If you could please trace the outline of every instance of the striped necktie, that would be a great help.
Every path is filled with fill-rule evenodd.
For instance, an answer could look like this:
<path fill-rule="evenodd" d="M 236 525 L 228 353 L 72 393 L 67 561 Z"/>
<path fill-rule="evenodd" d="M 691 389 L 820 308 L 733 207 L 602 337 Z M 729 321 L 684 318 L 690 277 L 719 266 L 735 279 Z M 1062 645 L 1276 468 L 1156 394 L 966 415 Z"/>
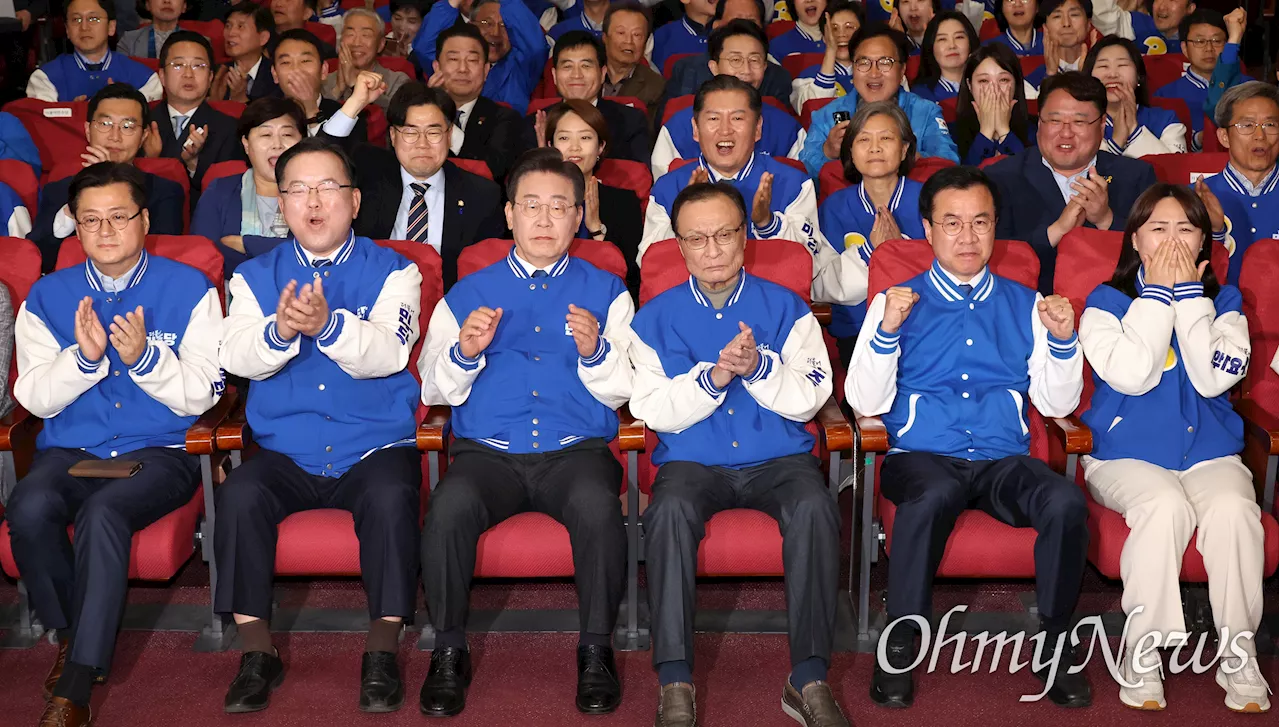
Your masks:
<path fill-rule="evenodd" d="M 425 199 L 425 194 L 431 185 L 425 183 L 411 183 L 410 187 L 414 194 L 409 211 L 406 230 L 406 239 L 417 242 L 427 242 L 429 224 L 427 203 Z"/>
<path fill-rule="evenodd" d="M 321 268 L 328 267 L 333 265 L 333 260 L 326 258 L 320 258 L 313 260 L 312 265 L 315 268 Z"/>

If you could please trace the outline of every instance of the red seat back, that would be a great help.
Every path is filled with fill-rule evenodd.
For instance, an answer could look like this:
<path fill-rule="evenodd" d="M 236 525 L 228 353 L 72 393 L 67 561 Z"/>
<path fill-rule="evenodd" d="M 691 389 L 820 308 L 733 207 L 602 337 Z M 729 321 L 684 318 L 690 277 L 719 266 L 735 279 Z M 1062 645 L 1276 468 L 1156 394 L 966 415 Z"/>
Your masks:
<path fill-rule="evenodd" d="M 844 175 L 843 164 L 841 160 L 831 160 L 824 163 L 820 171 L 818 192 L 820 200 L 824 200 L 836 192 L 852 185 Z"/>
<path fill-rule="evenodd" d="M 938 102 L 941 110 L 944 121 L 949 124 L 955 123 L 957 119 L 957 101 L 958 97 L 951 97 L 953 98 L 944 99 Z"/>
<path fill-rule="evenodd" d="M 1023 77 L 1025 78 L 1037 69 L 1045 65 L 1044 57 L 1041 55 L 1031 55 L 1029 56 L 1020 56 L 1019 61 Z"/>
<path fill-rule="evenodd" d="M 229 59 L 225 53 L 224 36 L 224 24 L 221 20 L 200 21 L 182 20 L 178 23 L 180 28 L 194 31 L 209 39 L 214 52 L 213 63 L 224 63 Z"/>
<path fill-rule="evenodd" d="M 206 171 L 203 181 L 204 186 L 207 188 L 210 182 L 219 178 L 231 176 L 239 176 L 249 169 L 246 162 L 238 160 L 229 160 L 210 165 Z"/>
<path fill-rule="evenodd" d="M 818 110 L 837 99 L 834 98 L 820 98 L 818 99 L 810 99 L 803 104 L 800 119 L 803 128 L 808 130 L 812 123 L 813 114 Z"/>
<path fill-rule="evenodd" d="M 38 150 L 43 168 L 47 173 L 60 164 L 69 162 L 80 163 L 80 155 L 87 144 L 85 128 L 87 117 L 87 102 L 46 102 L 33 99 L 20 99 L 4 105 L 4 109 L 18 118 L 32 138 Z M 49 176 L 46 180 L 56 178 Z"/>
<path fill-rule="evenodd" d="M 780 63 L 788 72 L 792 78 L 796 78 L 800 76 L 803 71 L 812 66 L 821 64 L 823 61 L 824 53 L 793 53 L 782 58 Z"/>
<path fill-rule="evenodd" d="M 1229 159 L 1228 154 L 1224 152 L 1202 152 L 1189 154 L 1164 154 L 1144 156 L 1143 160 L 1153 165 L 1158 181 L 1174 184 L 1185 185 L 1193 183 L 1198 177 L 1215 175 L 1224 169 Z"/>
<path fill-rule="evenodd" d="M 39 183 L 31 166 L 25 162 L 14 159 L 0 159 L 0 181 L 9 186 L 19 197 L 33 219 L 38 211 L 38 199 Z"/>
<path fill-rule="evenodd" d="M 303 27 L 313 34 L 321 41 L 336 49 L 337 43 L 337 37 L 336 30 L 333 26 L 320 22 L 306 22 Z"/>
<path fill-rule="evenodd" d="M 408 367 L 415 379 L 421 383 L 417 363 L 426 335 L 427 324 L 439 300 L 443 297 L 442 264 L 440 256 L 432 246 L 412 241 L 396 240 L 375 240 L 378 245 L 394 250 L 416 264 L 422 277 L 420 292 L 420 329 L 419 336 L 412 349 Z"/>
<path fill-rule="evenodd" d="M 643 207 L 647 205 L 653 181 L 648 165 L 643 163 L 629 160 L 613 159 L 604 159 L 599 162 L 596 172 L 596 177 L 602 182 L 610 186 L 631 190 L 635 193 Z"/>
<path fill-rule="evenodd" d="M 1147 88 L 1153 92 L 1177 80 L 1182 74 L 1184 69 L 1183 64 L 1187 62 L 1185 56 L 1180 53 L 1165 53 L 1156 55 L 1148 54 L 1142 55 L 1148 78 Z M 1149 53 L 1149 49 L 1145 49 L 1144 53 Z"/>
<path fill-rule="evenodd" d="M 388 135 L 389 123 L 385 113 L 381 107 L 375 104 L 369 104 L 361 114 L 366 118 L 367 128 L 367 140 L 374 145 L 385 148 L 388 146 Z"/>
<path fill-rule="evenodd" d="M 189 230 L 190 205 L 190 180 L 185 167 L 179 159 L 171 158 L 154 158 L 136 157 L 135 166 L 140 170 L 177 183 L 183 190 L 183 232 Z"/>
<path fill-rule="evenodd" d="M 1001 32 L 997 21 L 992 17 L 985 17 L 979 29 L 979 37 L 981 42 L 984 43 L 1000 35 Z"/>
<path fill-rule="evenodd" d="M 211 99 L 206 102 L 214 109 L 220 112 L 238 120 L 244 111 L 246 104 L 240 102 L 225 100 L 213 100 Z"/>
<path fill-rule="evenodd" d="M 1164 98 L 1152 97 L 1151 100 L 1153 106 L 1173 111 L 1177 116 L 1179 122 L 1183 124 L 1186 130 L 1186 137 L 1189 141 L 1191 134 L 1191 113 L 1185 101 L 1180 98 Z"/>
<path fill-rule="evenodd" d="M 908 175 L 909 178 L 922 183 L 926 181 L 936 172 L 942 169 L 956 166 L 955 162 L 945 158 L 937 157 L 922 157 L 916 159 Z"/>
<path fill-rule="evenodd" d="M 680 53 L 669 55 L 663 65 L 662 74 L 665 79 L 670 80 L 672 75 L 675 64 L 681 59 L 697 54 L 691 53 Z"/>
<path fill-rule="evenodd" d="M 1227 150 L 1219 143 L 1217 132 L 1218 127 L 1212 119 L 1206 119 L 1204 130 L 1202 134 L 1202 152 L 1223 152 Z"/>
<path fill-rule="evenodd" d="M 801 243 L 780 239 L 760 240 L 748 239 L 743 265 L 750 274 L 789 288 L 803 298 L 807 304 L 811 301 L 812 257 Z M 640 302 L 642 306 L 653 298 L 672 288 L 686 283 L 690 276 L 676 239 L 666 239 L 648 247 L 641 261 Z"/>
<path fill-rule="evenodd" d="M 919 70 L 920 62 L 920 55 L 913 55 L 908 57 L 905 74 L 909 84 L 914 82 Z"/>
<path fill-rule="evenodd" d="M 684 109 L 692 107 L 694 100 L 694 95 L 689 94 L 672 98 L 668 100 L 663 110 L 663 116 L 662 123 L 665 125 L 675 113 Z"/>
<path fill-rule="evenodd" d="M 587 239 L 575 239 L 571 244 L 568 252 L 572 256 L 586 261 L 600 269 L 611 273 L 624 280 L 626 276 L 626 262 L 620 251 L 610 243 Z M 459 279 L 500 261 L 508 254 L 514 244 L 513 240 L 490 238 L 466 247 L 459 256 L 457 266 Z"/>
<path fill-rule="evenodd" d="M 980 169 L 982 169 L 992 165 L 1006 158 L 1006 155 L 1000 154 L 985 159 L 978 165 Z"/>
<path fill-rule="evenodd" d="M 401 72 L 408 76 L 411 80 L 416 80 L 417 76 L 417 68 L 406 58 L 391 56 L 379 56 L 376 60 L 381 65 L 388 70 Z M 363 7 L 363 2 L 360 6 Z"/>
<path fill-rule="evenodd" d="M 147 67 L 154 72 L 159 71 L 159 62 L 157 58 L 140 57 L 130 56 L 130 59 L 138 63 Z"/>
<path fill-rule="evenodd" d="M 493 175 L 486 162 L 482 160 L 470 159 L 455 157 L 450 156 L 447 160 L 459 168 L 469 172 L 483 177 L 492 181 Z"/>
<path fill-rule="evenodd" d="M 148 235 L 145 244 L 147 253 L 182 263 L 201 271 L 214 286 L 225 306 L 224 281 L 224 260 L 212 242 L 201 236 L 187 235 Z M 55 267 L 59 270 L 83 264 L 87 259 L 79 238 L 74 235 L 62 240 Z"/>
<path fill-rule="evenodd" d="M 10 237 L 0 237 L 0 281 L 7 285 L 12 307 L 15 314 L 29 293 L 31 288 L 41 278 L 41 254 L 33 242 L 22 238 Z"/>
<path fill-rule="evenodd" d="M 531 95 L 531 99 L 553 98 L 558 96 L 558 92 L 556 88 L 552 71 L 552 64 L 549 57 L 544 66 L 542 77 Z"/>
<path fill-rule="evenodd" d="M 766 33 L 769 40 L 773 40 L 791 30 L 795 27 L 796 23 L 790 20 L 775 20 L 766 26 Z"/>
<path fill-rule="evenodd" d="M 1276 353 L 1280 326 L 1280 286 L 1276 283 L 1280 278 L 1280 242 L 1271 238 L 1255 241 L 1245 252 L 1240 274 L 1239 285 L 1244 298 L 1244 311 L 1248 321 L 1253 350 L 1249 369 L 1244 382 L 1243 397 L 1255 402 L 1272 417 L 1277 417 L 1278 392 L 1277 375 L 1270 365 Z"/>

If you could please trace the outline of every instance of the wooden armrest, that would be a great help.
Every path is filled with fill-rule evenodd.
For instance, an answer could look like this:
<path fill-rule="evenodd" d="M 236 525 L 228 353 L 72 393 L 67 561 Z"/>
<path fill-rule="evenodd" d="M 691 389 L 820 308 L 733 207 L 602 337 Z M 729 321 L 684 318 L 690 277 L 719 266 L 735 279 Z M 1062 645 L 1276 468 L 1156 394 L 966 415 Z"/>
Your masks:
<path fill-rule="evenodd" d="M 14 409 L 7 415 L 0 419 L 0 451 L 18 452 L 29 446 L 34 449 L 35 435 L 39 432 L 42 426 L 42 420 L 33 416 L 20 405 L 15 405 Z"/>
<path fill-rule="evenodd" d="M 1076 415 L 1071 415 L 1061 418 L 1045 418 L 1046 425 L 1050 436 L 1057 440 L 1066 454 L 1089 454 L 1092 450 L 1092 431 Z"/>
<path fill-rule="evenodd" d="M 247 423 L 245 409 L 248 395 L 239 397 L 231 411 L 215 429 L 215 444 L 217 449 L 221 451 L 232 451 L 245 449 L 249 443 L 250 433 Z"/>
<path fill-rule="evenodd" d="M 619 422 L 618 435 L 620 451 L 644 451 L 646 434 L 645 423 L 635 418 L 629 409 L 629 405 L 623 405 L 618 411 Z"/>
<path fill-rule="evenodd" d="M 1277 417 L 1266 412 L 1255 402 L 1245 399 L 1241 399 L 1235 403 L 1235 409 L 1244 421 L 1247 436 L 1256 439 L 1268 447 L 1268 454 L 1273 455 L 1278 455 L 1278 441 L 1280 434 L 1277 430 Z"/>
<path fill-rule="evenodd" d="M 444 451 L 446 440 L 445 429 L 449 422 L 451 414 L 451 408 L 443 405 L 434 405 L 429 407 L 427 414 L 417 430 L 416 439 L 418 449 L 422 451 Z"/>
<path fill-rule="evenodd" d="M 889 443 L 887 431 L 880 417 L 861 417 L 856 419 L 856 426 L 860 443 L 860 449 L 865 452 L 874 452 L 883 453 L 888 451 Z"/>
<path fill-rule="evenodd" d="M 831 323 L 832 317 L 832 309 L 830 304 L 826 303 L 816 303 L 810 303 L 811 312 L 822 327 L 827 327 Z"/>
<path fill-rule="evenodd" d="M 213 454 L 216 448 L 216 436 L 218 427 L 222 424 L 237 406 L 239 396 L 237 390 L 229 388 L 215 405 L 198 419 L 188 430 L 186 436 L 186 449 L 188 453 L 200 455 Z"/>
<path fill-rule="evenodd" d="M 834 396 L 829 397 L 815 417 L 825 440 L 825 447 L 828 452 L 837 451 L 852 451 L 854 439 L 853 429 L 841 410 Z"/>

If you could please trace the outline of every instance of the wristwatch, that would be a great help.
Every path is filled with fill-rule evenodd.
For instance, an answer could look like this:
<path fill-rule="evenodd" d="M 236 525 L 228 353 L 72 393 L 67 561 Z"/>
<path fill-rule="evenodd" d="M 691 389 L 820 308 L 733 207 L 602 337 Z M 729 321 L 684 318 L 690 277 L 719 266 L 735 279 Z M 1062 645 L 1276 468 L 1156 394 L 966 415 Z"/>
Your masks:
<path fill-rule="evenodd" d="M 587 230 L 591 238 L 600 238 L 606 236 L 608 230 L 607 226 L 602 223 L 599 230 Z"/>

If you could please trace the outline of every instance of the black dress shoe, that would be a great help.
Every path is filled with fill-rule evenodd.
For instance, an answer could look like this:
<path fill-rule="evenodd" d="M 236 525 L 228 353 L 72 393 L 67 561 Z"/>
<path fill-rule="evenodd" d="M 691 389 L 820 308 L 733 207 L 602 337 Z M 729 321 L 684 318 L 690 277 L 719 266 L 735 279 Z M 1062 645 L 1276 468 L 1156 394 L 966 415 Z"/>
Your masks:
<path fill-rule="evenodd" d="M 579 645 L 577 657 L 578 678 L 576 706 L 579 711 L 588 714 L 604 714 L 613 712 L 621 702 L 621 689 L 612 647 L 593 645 Z"/>
<path fill-rule="evenodd" d="M 420 710 L 424 715 L 436 717 L 444 717 L 457 715 L 465 709 L 466 691 L 473 677 L 469 650 L 452 647 L 438 648 L 433 651 L 428 674 L 420 692 Z"/>
<path fill-rule="evenodd" d="M 397 661 L 397 654 L 393 652 L 365 652 L 362 658 L 359 709 L 364 712 L 377 713 L 394 712 L 401 707 L 403 700 L 403 687 Z"/>
<path fill-rule="evenodd" d="M 1075 648 L 1069 643 L 1069 639 L 1064 642 L 1058 662 L 1058 666 L 1053 685 L 1048 691 L 1048 696 L 1053 703 L 1067 708 L 1078 708 L 1090 706 L 1092 700 L 1091 687 L 1082 669 L 1076 673 L 1069 673 L 1070 668 L 1078 663 L 1079 657 Z M 1042 669 L 1033 671 L 1034 675 L 1042 682 L 1047 682 L 1051 664 Z"/>
<path fill-rule="evenodd" d="M 874 669 L 869 696 L 876 705 L 892 708 L 907 708 L 914 702 L 914 686 L 912 674 L 908 671 L 896 674 L 886 671 L 877 657 Z M 905 643 L 886 643 L 886 660 L 895 670 L 904 669 L 912 664 L 915 658 L 913 641 Z"/>
<path fill-rule="evenodd" d="M 229 688 L 224 701 L 224 710 L 228 713 L 244 713 L 260 711 L 268 707 L 271 692 L 282 684 L 284 676 L 283 662 L 278 655 L 255 651 L 242 654 L 239 671 Z"/>

